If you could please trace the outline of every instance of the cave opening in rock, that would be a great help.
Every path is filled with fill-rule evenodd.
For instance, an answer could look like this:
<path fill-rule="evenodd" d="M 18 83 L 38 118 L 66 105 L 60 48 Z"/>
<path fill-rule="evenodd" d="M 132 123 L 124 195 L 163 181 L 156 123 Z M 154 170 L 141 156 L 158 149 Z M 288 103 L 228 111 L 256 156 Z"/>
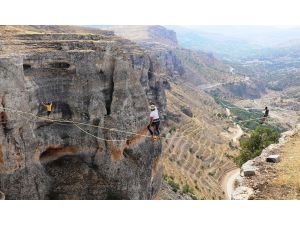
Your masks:
<path fill-rule="evenodd" d="M 106 115 L 110 115 L 111 113 L 111 106 L 113 97 L 114 87 L 113 77 L 111 75 L 110 85 L 109 83 L 109 88 L 103 90 L 103 92 L 105 100 L 105 103 L 106 113 L 107 111 Z"/>
<path fill-rule="evenodd" d="M 62 114 L 62 118 L 65 119 L 71 119 L 73 115 L 71 108 L 69 105 L 69 104 L 62 102 L 57 102 L 56 104 L 58 109 L 59 108 L 61 110 Z M 55 105 L 54 106 L 55 108 Z"/>
<path fill-rule="evenodd" d="M 150 69 L 148 72 L 148 80 L 152 80 L 154 78 L 154 74 Z"/>
<path fill-rule="evenodd" d="M 58 158 L 62 157 L 66 155 L 72 155 L 77 153 L 78 152 L 78 148 L 75 146 L 49 146 L 40 156 L 40 161 L 42 162 L 54 160 Z"/>
<path fill-rule="evenodd" d="M 31 69 L 31 65 L 29 64 L 23 64 L 23 70 L 26 70 Z"/>
<path fill-rule="evenodd" d="M 112 191 L 108 191 L 106 198 L 106 200 L 122 200 L 124 199 L 120 193 L 118 192 Z"/>
<path fill-rule="evenodd" d="M 9 131 L 9 129 L 7 127 L 7 119 L 8 121 L 7 117 L 8 118 L 6 113 L 4 112 L 0 112 L 0 125 L 2 125 L 4 134 L 7 135 Z"/>
<path fill-rule="evenodd" d="M 54 68 L 63 69 L 68 69 L 70 66 L 70 64 L 65 62 L 54 62 L 56 63 L 52 63 L 51 62 L 50 67 Z"/>

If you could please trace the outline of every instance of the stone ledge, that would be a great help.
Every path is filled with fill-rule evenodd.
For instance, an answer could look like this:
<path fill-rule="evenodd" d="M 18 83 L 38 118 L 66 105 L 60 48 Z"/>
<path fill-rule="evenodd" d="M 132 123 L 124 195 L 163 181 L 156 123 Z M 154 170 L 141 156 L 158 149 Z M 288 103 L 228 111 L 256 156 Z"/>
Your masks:
<path fill-rule="evenodd" d="M 280 162 L 281 158 L 280 159 L 280 155 L 271 155 L 266 158 L 266 162 L 276 163 Z"/>

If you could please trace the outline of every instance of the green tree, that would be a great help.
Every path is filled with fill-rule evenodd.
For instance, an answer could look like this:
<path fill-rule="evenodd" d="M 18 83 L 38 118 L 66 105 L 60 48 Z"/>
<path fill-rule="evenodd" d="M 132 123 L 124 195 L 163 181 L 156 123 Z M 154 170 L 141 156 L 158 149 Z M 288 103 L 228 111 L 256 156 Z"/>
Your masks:
<path fill-rule="evenodd" d="M 251 134 L 250 138 L 245 138 L 240 141 L 241 149 L 239 156 L 235 157 L 235 162 L 240 166 L 246 162 L 247 161 L 256 157 L 260 155 L 263 149 L 270 145 L 270 144 L 277 143 L 280 136 L 280 134 L 278 130 L 270 126 L 258 126 Z"/>

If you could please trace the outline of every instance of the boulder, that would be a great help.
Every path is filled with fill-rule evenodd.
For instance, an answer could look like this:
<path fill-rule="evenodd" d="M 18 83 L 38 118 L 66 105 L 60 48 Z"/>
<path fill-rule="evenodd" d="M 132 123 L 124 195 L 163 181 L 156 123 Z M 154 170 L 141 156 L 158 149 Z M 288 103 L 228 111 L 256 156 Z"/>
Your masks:
<path fill-rule="evenodd" d="M 281 158 L 280 159 L 280 155 L 271 155 L 266 158 L 266 162 L 276 163 L 280 162 Z"/>
<path fill-rule="evenodd" d="M 242 169 L 244 176 L 248 177 L 250 176 L 254 176 L 256 173 L 256 168 L 252 166 L 246 166 L 242 168 Z"/>
<path fill-rule="evenodd" d="M 253 193 L 254 193 L 253 189 L 248 187 L 242 186 L 240 187 L 239 187 L 233 192 L 231 196 L 231 200 L 248 200 Z"/>
<path fill-rule="evenodd" d="M 190 117 L 193 117 L 193 114 L 190 108 L 187 108 L 182 106 L 181 109 L 182 112 L 186 115 Z"/>

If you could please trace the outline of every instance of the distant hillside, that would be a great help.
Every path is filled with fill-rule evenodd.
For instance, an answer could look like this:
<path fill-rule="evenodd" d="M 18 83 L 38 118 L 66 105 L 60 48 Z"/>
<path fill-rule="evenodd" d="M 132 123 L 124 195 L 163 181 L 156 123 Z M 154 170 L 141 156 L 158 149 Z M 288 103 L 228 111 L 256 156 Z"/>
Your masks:
<path fill-rule="evenodd" d="M 125 26 L 112 26 L 101 29 L 105 29 L 113 31 L 118 35 L 136 42 L 158 42 L 159 44 L 176 45 L 177 43 L 176 33 L 172 30 L 169 30 L 164 27 L 160 26 L 132 26 L 129 25 Z"/>
<path fill-rule="evenodd" d="M 190 49 L 199 50 L 212 53 L 216 56 L 228 59 L 228 60 L 237 59 L 242 56 L 250 54 L 260 49 L 260 46 L 253 44 L 251 44 L 246 41 L 242 39 L 232 37 L 216 33 L 212 31 L 206 30 L 208 31 L 201 31 L 182 26 L 169 26 L 167 27 L 176 31 L 179 44 L 186 48 Z"/>

